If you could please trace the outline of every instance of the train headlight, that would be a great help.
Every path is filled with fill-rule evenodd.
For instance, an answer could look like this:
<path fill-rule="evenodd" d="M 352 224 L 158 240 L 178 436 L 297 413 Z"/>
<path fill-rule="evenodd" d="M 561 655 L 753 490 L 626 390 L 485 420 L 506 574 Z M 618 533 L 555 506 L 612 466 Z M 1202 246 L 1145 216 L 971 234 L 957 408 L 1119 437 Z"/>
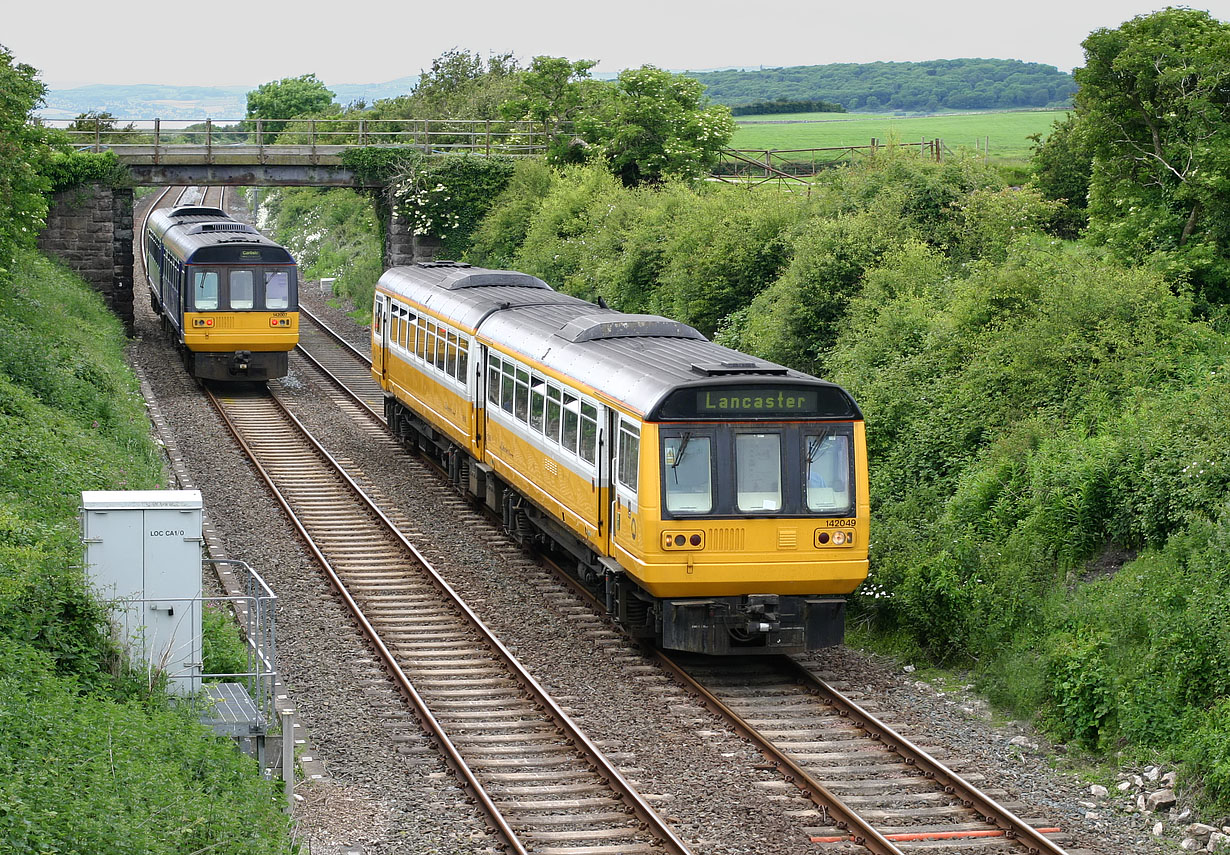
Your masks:
<path fill-rule="evenodd" d="M 193 318 L 193 328 L 209 328 L 214 326 L 214 318 Z"/>
<path fill-rule="evenodd" d="M 662 546 L 664 550 L 673 551 L 683 550 L 688 551 L 698 550 L 704 548 L 704 536 L 702 532 L 688 531 L 681 532 L 677 531 L 667 531 L 662 533 Z"/>
<path fill-rule="evenodd" d="M 816 548 L 848 547 L 854 545 L 855 539 L 855 532 L 852 527 L 817 529 L 814 534 L 814 544 Z"/>

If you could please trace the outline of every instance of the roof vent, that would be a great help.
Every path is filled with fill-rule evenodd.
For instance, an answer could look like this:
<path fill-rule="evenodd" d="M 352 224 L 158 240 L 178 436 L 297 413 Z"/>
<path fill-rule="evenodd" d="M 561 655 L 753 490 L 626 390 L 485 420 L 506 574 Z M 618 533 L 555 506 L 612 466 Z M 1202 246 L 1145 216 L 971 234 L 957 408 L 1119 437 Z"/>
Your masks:
<path fill-rule="evenodd" d="M 225 221 L 221 222 L 212 222 L 198 223 L 184 228 L 184 234 L 216 233 L 223 232 L 236 232 L 250 234 L 258 234 L 257 230 L 250 225 L 233 221 Z"/>
<path fill-rule="evenodd" d="M 578 316 L 558 331 L 556 335 L 574 343 L 628 337 L 657 337 L 702 340 L 707 340 L 700 332 L 689 326 L 660 316 L 650 315 L 607 313 Z"/>
<path fill-rule="evenodd" d="M 198 206 L 181 206 L 172 209 L 167 216 L 175 218 L 180 218 L 196 216 L 206 216 L 226 218 L 227 214 L 222 209 L 214 207 Z"/>
<path fill-rule="evenodd" d="M 694 363 L 690 366 L 692 371 L 705 376 L 764 375 L 775 376 L 783 376 L 787 374 L 789 369 L 768 363 L 756 362 L 722 362 L 718 363 Z"/>

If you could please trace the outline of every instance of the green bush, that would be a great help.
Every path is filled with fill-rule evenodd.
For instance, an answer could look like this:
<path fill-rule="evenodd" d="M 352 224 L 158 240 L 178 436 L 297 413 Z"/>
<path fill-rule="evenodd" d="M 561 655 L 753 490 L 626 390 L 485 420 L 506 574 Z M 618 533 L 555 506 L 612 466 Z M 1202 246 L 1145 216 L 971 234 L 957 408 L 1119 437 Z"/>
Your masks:
<path fill-rule="evenodd" d="M 0 664 L 0 851 L 19 853 L 82 852 L 100 853 L 283 852 L 289 848 L 288 821 L 252 761 L 201 727 L 189 705 L 172 706 L 161 692 L 124 666 L 111 640 L 106 611 L 86 588 L 77 515 L 82 490 L 161 487 L 162 470 L 136 380 L 124 365 L 122 326 L 87 285 L 60 267 L 30 252 L 20 252 L 14 284 L 0 288 Z"/>

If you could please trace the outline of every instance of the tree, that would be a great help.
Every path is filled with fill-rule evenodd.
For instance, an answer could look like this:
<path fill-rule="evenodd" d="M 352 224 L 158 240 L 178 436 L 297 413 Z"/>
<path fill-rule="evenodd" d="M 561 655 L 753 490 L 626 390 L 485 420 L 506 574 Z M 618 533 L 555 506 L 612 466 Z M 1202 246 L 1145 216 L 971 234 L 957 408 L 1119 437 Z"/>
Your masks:
<path fill-rule="evenodd" d="M 423 72 L 413 93 L 407 100 L 408 111 L 415 116 L 425 118 L 490 119 L 498 117 L 501 104 L 510 96 L 516 85 L 517 63 L 512 53 L 490 55 L 486 60 L 476 53 L 452 49 L 433 60 L 431 69 Z"/>
<path fill-rule="evenodd" d="M 44 193 L 49 184 L 40 172 L 50 154 L 46 130 L 31 121 L 34 109 L 42 103 L 46 87 L 37 79 L 37 70 L 25 63 L 16 63 L 7 48 L 0 46 L 0 286 L 8 285 L 17 250 L 33 246 L 36 236 L 45 222 L 47 203 Z"/>
<path fill-rule="evenodd" d="M 716 161 L 719 152 L 731 139 L 736 126 L 726 106 L 706 106 L 703 84 L 694 79 L 648 66 L 622 71 L 608 97 L 578 117 L 577 130 L 581 137 L 596 148 L 627 186 L 658 183 L 669 177 L 696 178 Z"/>
<path fill-rule="evenodd" d="M 1092 166 L 1092 157 L 1080 123 L 1075 115 L 1068 113 L 1064 119 L 1053 122 L 1051 133 L 1044 140 L 1040 134 L 1031 135 L 1033 151 L 1031 165 L 1033 172 L 1032 182 L 1047 199 L 1063 202 L 1063 206 L 1049 224 L 1049 230 L 1064 238 L 1076 238 L 1088 223 L 1087 206 Z"/>
<path fill-rule="evenodd" d="M 530 68 L 520 73 L 515 97 L 502 103 L 500 110 L 503 117 L 511 121 L 526 120 L 540 123 L 553 140 L 547 159 L 556 162 L 578 161 L 577 148 L 571 144 L 573 138 L 570 125 L 584 110 L 600 103 L 609 87 L 590 78 L 590 71 L 597 63 L 591 59 L 572 62 L 562 57 L 537 56 L 533 59 Z"/>
<path fill-rule="evenodd" d="M 1087 64 L 1074 72 L 1079 85 L 1076 111 L 1094 158 L 1090 195 L 1090 234 L 1129 260 L 1150 259 L 1175 275 L 1186 276 L 1205 298 L 1223 302 L 1230 298 L 1230 26 L 1198 10 L 1172 8 L 1132 19 L 1116 29 L 1097 29 L 1083 43 Z"/>
<path fill-rule="evenodd" d="M 273 142 L 286 127 L 289 119 L 324 113 L 333 105 L 334 94 L 314 74 L 310 73 L 296 78 L 287 78 L 263 84 L 258 89 L 247 93 L 247 120 L 262 119 L 262 142 L 266 144 Z"/>

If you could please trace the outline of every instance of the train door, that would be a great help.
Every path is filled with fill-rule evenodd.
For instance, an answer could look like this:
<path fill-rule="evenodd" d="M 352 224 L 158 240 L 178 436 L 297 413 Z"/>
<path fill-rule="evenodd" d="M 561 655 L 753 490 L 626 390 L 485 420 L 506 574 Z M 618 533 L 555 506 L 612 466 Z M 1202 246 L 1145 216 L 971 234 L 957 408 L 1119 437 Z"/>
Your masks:
<path fill-rule="evenodd" d="M 613 459 L 610 539 L 612 545 L 617 542 L 630 552 L 640 555 L 640 550 L 637 498 L 640 456 L 640 423 L 620 414 L 612 413 L 611 452 Z"/>
<path fill-rule="evenodd" d="M 608 439 L 612 435 L 611 426 L 617 414 L 608 408 L 599 406 L 597 413 L 597 453 L 596 458 L 598 507 L 596 520 L 598 538 L 605 546 L 604 551 L 609 552 L 611 529 L 612 476 L 611 444 Z"/>
<path fill-rule="evenodd" d="M 387 305 L 384 295 L 376 293 L 373 307 L 371 343 L 372 363 L 371 369 L 373 377 L 384 387 L 383 379 L 388 343 L 388 324 Z"/>
<path fill-rule="evenodd" d="M 477 461 L 482 459 L 483 445 L 486 431 L 485 414 L 487 395 L 486 391 L 487 365 L 487 348 L 479 343 L 475 337 L 470 336 L 468 344 L 469 366 L 468 394 L 470 395 L 471 411 L 470 435 L 471 439 L 471 453 Z"/>

